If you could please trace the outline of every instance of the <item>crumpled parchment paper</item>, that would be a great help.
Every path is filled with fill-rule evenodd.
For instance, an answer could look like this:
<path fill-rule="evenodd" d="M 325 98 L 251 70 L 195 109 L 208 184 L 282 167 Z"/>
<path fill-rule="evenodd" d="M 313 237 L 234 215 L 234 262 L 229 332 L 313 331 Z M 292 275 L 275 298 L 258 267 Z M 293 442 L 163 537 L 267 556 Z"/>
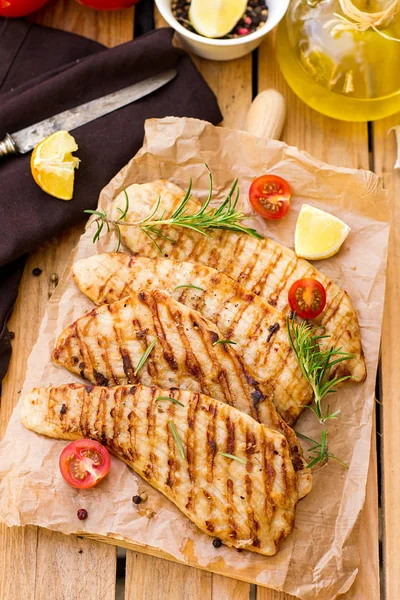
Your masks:
<path fill-rule="evenodd" d="M 161 550 L 181 561 L 293 594 L 303 600 L 330 600 L 350 587 L 357 573 L 358 559 L 358 539 L 357 520 L 364 502 L 370 449 L 375 381 L 378 359 L 384 296 L 386 257 L 389 226 L 388 202 L 379 180 L 373 173 L 327 165 L 282 142 L 252 137 L 244 132 L 215 127 L 204 121 L 170 118 L 147 120 L 144 145 L 135 157 L 102 191 L 99 204 L 109 213 L 111 201 L 122 188 L 132 183 L 167 178 L 185 189 L 192 177 L 193 194 L 204 200 L 208 189 L 208 176 L 204 164 L 208 164 L 213 174 L 216 202 L 222 200 L 234 178 L 238 176 L 244 208 L 250 213 L 247 194 L 252 178 L 266 172 L 275 172 L 289 181 L 293 191 L 292 206 L 288 216 L 280 222 L 252 221 L 263 234 L 293 248 L 295 222 L 302 203 L 308 203 L 331 212 L 345 221 L 353 229 L 340 252 L 332 258 L 318 263 L 317 267 L 348 291 L 358 313 L 368 371 L 367 381 L 362 384 L 349 383 L 330 398 L 332 410 L 341 409 L 341 416 L 328 424 L 330 450 L 351 466 L 347 471 L 333 461 L 315 474 L 313 492 L 298 504 L 295 530 L 283 543 L 274 558 L 222 547 L 215 549 L 209 536 L 202 533 L 170 502 L 146 484 L 123 463 L 113 457 L 110 475 L 95 489 L 83 491 L 74 490 L 63 481 L 58 466 L 58 457 L 66 442 L 45 438 L 25 429 L 19 422 L 20 404 L 16 407 L 0 448 L 0 519 L 9 525 L 34 524 L 68 534 L 77 532 L 119 537 L 130 542 Z M 87 229 L 71 256 L 67 269 L 49 303 L 41 327 L 39 337 L 30 357 L 22 396 L 33 387 L 56 385 L 80 379 L 50 362 L 50 354 L 55 340 L 61 330 L 92 307 L 91 302 L 82 295 L 74 284 L 69 267 L 79 258 L 115 249 L 115 234 L 104 236 L 96 246 L 92 244 L 93 227 Z M 320 435 L 320 427 L 312 413 L 306 409 L 295 428 L 311 437 Z M 131 497 L 145 489 L 149 496 L 142 508 L 132 504 Z M 84 506 L 90 515 L 85 522 L 78 521 L 76 511 Z M 148 519 L 144 508 L 155 510 L 155 517 Z"/>

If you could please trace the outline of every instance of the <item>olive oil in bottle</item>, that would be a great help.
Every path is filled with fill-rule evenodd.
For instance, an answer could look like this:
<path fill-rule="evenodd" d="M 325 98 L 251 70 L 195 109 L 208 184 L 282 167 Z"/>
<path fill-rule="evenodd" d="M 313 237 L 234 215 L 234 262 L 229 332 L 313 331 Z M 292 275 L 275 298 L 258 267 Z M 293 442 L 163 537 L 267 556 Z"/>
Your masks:
<path fill-rule="evenodd" d="M 278 61 L 283 74 L 293 91 L 307 104 L 319 112 L 335 118 L 351 121 L 368 121 L 388 116 L 400 110 L 400 0 L 360 0 L 356 3 L 349 0 L 292 0 L 287 13 L 278 28 L 276 47 Z M 345 9 L 349 4 L 354 10 L 353 14 L 362 16 L 356 21 L 349 17 Z M 373 22 L 375 27 L 368 26 L 368 22 Z"/>

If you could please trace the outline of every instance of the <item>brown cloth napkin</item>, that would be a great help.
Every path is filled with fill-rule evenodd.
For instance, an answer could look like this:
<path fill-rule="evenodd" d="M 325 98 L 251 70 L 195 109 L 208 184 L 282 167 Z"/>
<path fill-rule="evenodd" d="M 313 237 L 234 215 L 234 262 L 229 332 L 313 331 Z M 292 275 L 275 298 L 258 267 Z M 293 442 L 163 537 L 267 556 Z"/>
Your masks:
<path fill-rule="evenodd" d="M 94 42 L 72 34 L 39 26 L 22 20 L 0 20 L 0 136 L 11 133 L 64 110 L 102 96 L 174 67 L 179 71 L 177 77 L 161 89 L 143 99 L 72 131 L 80 149 L 76 154 L 82 161 L 76 174 L 74 198 L 69 202 L 58 200 L 44 193 L 33 181 L 29 166 L 30 154 L 3 159 L 0 163 L 0 198 L 1 218 L 0 253 L 0 382 L 6 372 L 11 352 L 11 344 L 6 323 L 16 297 L 24 263 L 24 256 L 44 241 L 84 218 L 83 209 L 96 207 L 99 191 L 134 155 L 142 145 L 145 119 L 153 117 L 176 116 L 196 117 L 217 124 L 222 118 L 215 97 L 193 64 L 189 56 L 172 45 L 172 29 L 162 29 L 148 33 L 131 42 L 109 49 Z"/>

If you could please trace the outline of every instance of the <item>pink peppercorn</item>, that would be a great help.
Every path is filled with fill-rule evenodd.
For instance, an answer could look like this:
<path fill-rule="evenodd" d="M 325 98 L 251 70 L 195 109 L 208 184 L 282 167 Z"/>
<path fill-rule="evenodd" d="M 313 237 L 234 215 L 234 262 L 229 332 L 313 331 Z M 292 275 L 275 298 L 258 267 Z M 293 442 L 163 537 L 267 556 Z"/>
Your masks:
<path fill-rule="evenodd" d="M 249 29 L 247 28 L 239 28 L 238 30 L 238 34 L 241 35 L 247 35 L 249 33 Z"/>
<path fill-rule="evenodd" d="M 86 509 L 80 509 L 77 511 L 77 515 L 78 519 L 83 520 L 87 519 L 88 513 Z"/>
<path fill-rule="evenodd" d="M 244 16 L 244 21 L 247 25 L 251 25 L 252 21 L 252 19 L 250 17 L 246 16 L 245 18 Z"/>

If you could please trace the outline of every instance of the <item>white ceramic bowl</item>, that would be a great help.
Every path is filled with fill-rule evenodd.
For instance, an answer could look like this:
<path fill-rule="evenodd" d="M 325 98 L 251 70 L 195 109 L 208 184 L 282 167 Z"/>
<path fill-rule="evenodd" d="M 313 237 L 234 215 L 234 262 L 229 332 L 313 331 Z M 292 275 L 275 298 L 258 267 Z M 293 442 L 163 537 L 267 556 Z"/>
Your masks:
<path fill-rule="evenodd" d="M 193 33 L 182 26 L 175 18 L 172 13 L 171 6 L 171 0 L 155 0 L 158 9 L 165 20 L 177 33 L 183 47 L 188 51 L 207 59 L 223 61 L 235 59 L 240 57 L 254 50 L 262 41 L 266 34 L 278 24 L 285 14 L 290 0 L 267 0 L 266 3 L 269 11 L 267 20 L 264 26 L 253 33 L 239 38 L 231 39 L 212 39 Z"/>

